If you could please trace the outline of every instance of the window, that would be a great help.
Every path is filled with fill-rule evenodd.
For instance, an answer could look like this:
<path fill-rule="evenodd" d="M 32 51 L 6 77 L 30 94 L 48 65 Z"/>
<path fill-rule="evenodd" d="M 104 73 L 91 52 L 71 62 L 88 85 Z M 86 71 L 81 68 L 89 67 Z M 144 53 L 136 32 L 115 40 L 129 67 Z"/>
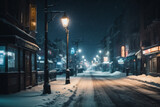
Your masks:
<path fill-rule="evenodd" d="M 35 54 L 32 54 L 31 61 L 32 59 L 32 71 L 35 71 Z"/>
<path fill-rule="evenodd" d="M 0 73 L 5 72 L 5 46 L 0 46 Z"/>
<path fill-rule="evenodd" d="M 7 52 L 8 56 L 8 72 L 17 72 L 18 70 L 18 54 L 17 49 L 9 47 L 8 48 L 8 54 Z"/>
<path fill-rule="evenodd" d="M 30 19 L 30 29 L 31 31 L 35 31 L 36 29 L 36 6 L 32 4 L 30 4 L 30 17 L 29 15 Z"/>

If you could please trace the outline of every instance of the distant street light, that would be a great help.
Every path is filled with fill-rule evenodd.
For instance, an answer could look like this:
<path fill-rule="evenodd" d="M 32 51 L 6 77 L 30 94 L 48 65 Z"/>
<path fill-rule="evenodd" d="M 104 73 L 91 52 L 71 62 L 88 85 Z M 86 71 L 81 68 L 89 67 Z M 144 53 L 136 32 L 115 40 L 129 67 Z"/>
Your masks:
<path fill-rule="evenodd" d="M 66 15 L 66 13 L 64 13 L 64 15 L 61 19 L 62 24 L 65 29 L 66 33 L 66 46 L 67 44 L 66 51 L 66 80 L 65 84 L 70 84 L 70 78 L 68 64 L 68 51 L 69 37 L 69 30 L 68 29 L 69 19 Z"/>
<path fill-rule="evenodd" d="M 41 60 L 41 56 L 39 56 L 38 59 Z"/>
<path fill-rule="evenodd" d="M 84 57 L 86 56 L 82 56 L 82 59 L 86 58 Z"/>
<path fill-rule="evenodd" d="M 100 62 L 101 70 L 103 66 L 102 65 L 103 59 L 102 55 L 102 51 L 100 49 L 99 51 L 100 55 L 101 53 L 100 58 L 101 61 Z"/>
<path fill-rule="evenodd" d="M 100 55 L 102 52 L 100 49 L 99 51 Z"/>
<path fill-rule="evenodd" d="M 97 58 L 100 56 L 96 55 Z"/>
<path fill-rule="evenodd" d="M 80 49 L 77 51 L 80 53 L 83 51 Z"/>

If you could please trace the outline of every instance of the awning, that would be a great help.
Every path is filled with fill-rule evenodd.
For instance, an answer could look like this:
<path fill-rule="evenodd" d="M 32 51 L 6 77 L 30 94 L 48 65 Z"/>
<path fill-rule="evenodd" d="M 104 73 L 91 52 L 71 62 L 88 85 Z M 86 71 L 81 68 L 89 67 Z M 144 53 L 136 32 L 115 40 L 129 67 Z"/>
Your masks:
<path fill-rule="evenodd" d="M 14 44 L 20 47 L 23 47 L 37 51 L 39 47 L 38 46 L 36 43 L 36 42 L 35 38 L 28 34 L 27 33 L 16 26 L 10 23 L 4 19 L 0 18 L 0 42 L 6 44 Z"/>
<path fill-rule="evenodd" d="M 129 57 L 135 55 L 135 52 L 132 52 L 128 54 L 127 57 Z"/>

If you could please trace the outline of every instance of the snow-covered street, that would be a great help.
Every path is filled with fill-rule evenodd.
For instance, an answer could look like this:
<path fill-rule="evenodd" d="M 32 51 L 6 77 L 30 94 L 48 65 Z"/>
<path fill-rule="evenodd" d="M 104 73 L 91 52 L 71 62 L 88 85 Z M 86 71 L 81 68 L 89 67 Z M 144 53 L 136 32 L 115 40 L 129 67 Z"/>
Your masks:
<path fill-rule="evenodd" d="M 71 77 L 71 84 L 65 85 L 65 76 L 61 76 L 57 78 L 57 81 L 54 81 L 50 83 L 52 91 L 52 94 L 46 95 L 42 95 L 43 85 L 39 85 L 27 90 L 19 92 L 19 93 L 8 95 L 0 95 L 0 107 L 145 107 L 156 107 L 160 106 L 160 85 L 155 82 L 159 81 L 159 77 L 143 76 L 145 75 L 139 76 L 132 76 L 126 77 L 124 73 L 116 72 L 113 73 L 96 71 L 87 71 L 84 73 L 79 73 L 77 77 Z M 142 81 L 141 77 L 145 78 L 145 81 Z M 156 80 L 151 83 L 151 79 Z"/>

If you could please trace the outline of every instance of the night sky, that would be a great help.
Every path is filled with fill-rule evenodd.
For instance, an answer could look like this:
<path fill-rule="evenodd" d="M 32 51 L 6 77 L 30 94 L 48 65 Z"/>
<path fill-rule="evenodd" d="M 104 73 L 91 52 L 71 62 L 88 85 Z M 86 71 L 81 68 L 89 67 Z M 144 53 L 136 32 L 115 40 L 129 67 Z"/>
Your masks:
<path fill-rule="evenodd" d="M 87 60 L 91 61 L 93 57 L 97 54 L 99 49 L 101 48 L 100 45 L 100 41 L 106 34 L 108 27 L 112 24 L 114 20 L 120 13 L 123 7 L 123 1 L 125 0 L 50 0 L 49 3 L 54 5 L 55 6 L 49 9 L 55 11 L 57 10 L 66 11 L 66 12 L 70 19 L 69 27 L 70 33 L 70 48 L 73 47 L 73 41 L 80 39 L 81 41 L 79 45 L 79 47 L 83 50 L 82 54 L 85 55 Z M 65 39 L 65 33 L 64 29 L 61 24 L 60 19 L 63 15 L 64 14 L 57 14 L 53 21 L 49 23 L 49 33 L 48 35 L 50 40 L 53 40 L 57 38 Z M 44 19 L 43 18 L 42 15 L 43 14 L 40 8 L 42 8 L 43 10 L 44 3 L 40 1 L 44 1 L 42 0 L 39 1 L 38 18 L 39 17 L 41 16 L 42 17 L 38 19 L 40 20 Z M 43 29 L 43 28 L 44 27 L 40 28 Z M 38 26 L 40 25 L 39 23 Z"/>

